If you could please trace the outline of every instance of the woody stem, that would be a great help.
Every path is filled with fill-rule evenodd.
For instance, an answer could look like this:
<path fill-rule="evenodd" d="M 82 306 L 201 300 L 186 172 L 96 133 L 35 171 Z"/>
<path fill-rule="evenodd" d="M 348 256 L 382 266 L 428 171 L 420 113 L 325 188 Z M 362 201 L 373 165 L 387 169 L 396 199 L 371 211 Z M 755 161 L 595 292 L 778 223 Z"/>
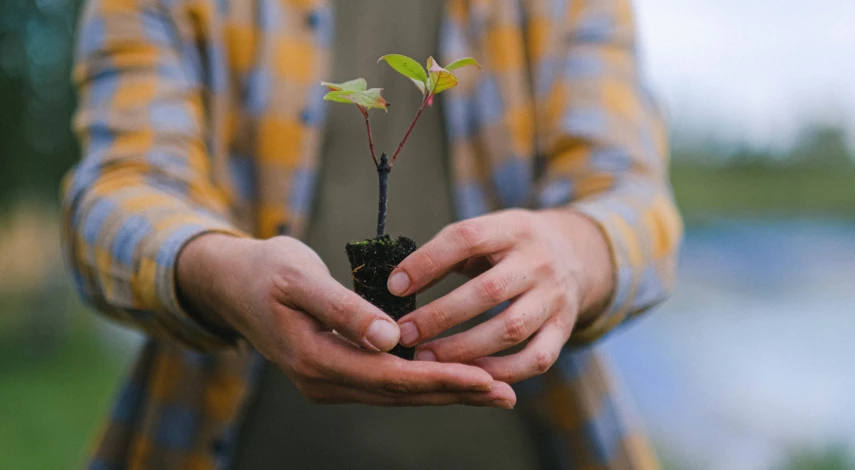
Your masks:
<path fill-rule="evenodd" d="M 381 155 L 380 161 L 377 167 L 379 182 L 379 195 L 378 216 L 376 233 L 378 238 L 382 237 L 385 233 L 387 210 L 388 178 L 391 168 L 387 155 L 384 151 Z"/>

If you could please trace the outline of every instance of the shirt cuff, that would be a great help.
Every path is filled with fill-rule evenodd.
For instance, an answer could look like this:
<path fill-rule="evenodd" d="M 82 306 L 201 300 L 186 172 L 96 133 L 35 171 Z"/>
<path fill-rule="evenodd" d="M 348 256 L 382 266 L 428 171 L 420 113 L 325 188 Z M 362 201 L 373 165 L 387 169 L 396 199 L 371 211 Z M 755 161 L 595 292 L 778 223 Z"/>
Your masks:
<path fill-rule="evenodd" d="M 641 265 L 639 250 L 634 244 L 635 238 L 631 226 L 604 201 L 591 200 L 571 204 L 572 209 L 584 214 L 594 221 L 604 237 L 609 248 L 614 276 L 614 288 L 610 299 L 605 309 L 594 318 L 574 330 L 568 342 L 568 346 L 584 346 L 594 342 L 625 321 L 632 311 L 632 297 L 637 290 L 637 284 L 640 274 L 636 267 Z"/>
<path fill-rule="evenodd" d="M 214 331 L 201 323 L 183 308 L 179 300 L 176 281 L 176 265 L 177 258 L 183 248 L 196 237 L 210 233 L 221 233 L 241 237 L 250 236 L 236 229 L 229 223 L 208 215 L 193 214 L 195 215 L 177 217 L 167 223 L 150 242 L 143 246 L 138 270 L 135 275 L 139 277 L 133 284 L 137 295 L 145 309 L 151 311 L 157 324 L 155 328 L 186 346 L 203 351 L 213 351 L 235 346 L 237 336 L 230 336 Z"/>

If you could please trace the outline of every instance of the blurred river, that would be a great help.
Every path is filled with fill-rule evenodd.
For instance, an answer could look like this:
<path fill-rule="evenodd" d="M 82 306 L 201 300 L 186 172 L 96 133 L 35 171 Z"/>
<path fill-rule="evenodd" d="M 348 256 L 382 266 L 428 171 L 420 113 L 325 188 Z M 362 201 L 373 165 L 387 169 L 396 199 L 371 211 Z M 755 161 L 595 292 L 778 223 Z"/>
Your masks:
<path fill-rule="evenodd" d="M 721 221 L 688 231 L 682 254 L 680 281 L 674 297 L 656 311 L 606 340 L 604 347 L 610 354 L 657 443 L 678 462 L 693 462 L 692 468 L 742 470 L 773 468 L 790 450 L 841 444 L 855 450 L 855 349 L 855 224 L 808 220 L 788 221 Z"/>

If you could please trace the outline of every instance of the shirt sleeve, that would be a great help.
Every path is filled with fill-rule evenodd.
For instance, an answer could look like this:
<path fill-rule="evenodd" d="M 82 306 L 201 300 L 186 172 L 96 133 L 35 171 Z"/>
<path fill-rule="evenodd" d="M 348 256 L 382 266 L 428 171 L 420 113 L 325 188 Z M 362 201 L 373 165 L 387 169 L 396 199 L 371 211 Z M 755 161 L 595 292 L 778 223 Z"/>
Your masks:
<path fill-rule="evenodd" d="M 234 339 L 221 337 L 197 322 L 180 306 L 176 293 L 175 266 L 178 253 L 193 238 L 212 231 L 245 236 L 228 222 L 226 198 L 212 182 L 204 129 L 203 92 L 198 73 L 179 53 L 181 41 L 168 12 L 153 0 L 95 0 L 87 2 L 79 28 L 74 77 L 80 101 L 74 124 L 81 144 L 83 159 L 66 178 L 63 189 L 63 250 L 77 289 L 85 300 L 113 319 L 135 327 L 155 338 L 177 341 L 194 349 L 209 350 L 230 346 Z"/>
<path fill-rule="evenodd" d="M 546 74 L 554 75 L 551 88 L 541 96 L 538 102 L 546 129 L 546 179 L 539 192 L 540 206 L 553 207 L 565 205 L 588 216 L 596 222 L 608 242 L 615 274 L 615 291 L 605 310 L 584 325 L 579 325 L 570 340 L 570 345 L 583 345 L 598 339 L 618 325 L 663 301 L 674 288 L 677 252 L 682 234 L 682 222 L 675 205 L 668 177 L 669 150 L 667 132 L 659 110 L 641 80 L 636 49 L 636 30 L 629 0 L 587 0 L 568 6 L 555 39 L 555 60 L 543 59 L 534 83 L 543 82 Z"/>

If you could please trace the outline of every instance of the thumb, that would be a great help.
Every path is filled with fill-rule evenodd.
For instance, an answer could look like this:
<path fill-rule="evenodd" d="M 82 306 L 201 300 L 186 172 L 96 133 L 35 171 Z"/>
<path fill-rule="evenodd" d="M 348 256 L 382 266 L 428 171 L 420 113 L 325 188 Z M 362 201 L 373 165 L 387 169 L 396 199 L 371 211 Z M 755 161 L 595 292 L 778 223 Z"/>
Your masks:
<path fill-rule="evenodd" d="M 390 350 L 398 344 L 400 336 L 399 326 L 388 315 L 355 293 L 346 288 L 329 276 L 322 276 L 300 292 L 294 299 L 300 309 L 313 316 L 326 326 L 355 343 L 372 350 L 385 352 Z"/>

